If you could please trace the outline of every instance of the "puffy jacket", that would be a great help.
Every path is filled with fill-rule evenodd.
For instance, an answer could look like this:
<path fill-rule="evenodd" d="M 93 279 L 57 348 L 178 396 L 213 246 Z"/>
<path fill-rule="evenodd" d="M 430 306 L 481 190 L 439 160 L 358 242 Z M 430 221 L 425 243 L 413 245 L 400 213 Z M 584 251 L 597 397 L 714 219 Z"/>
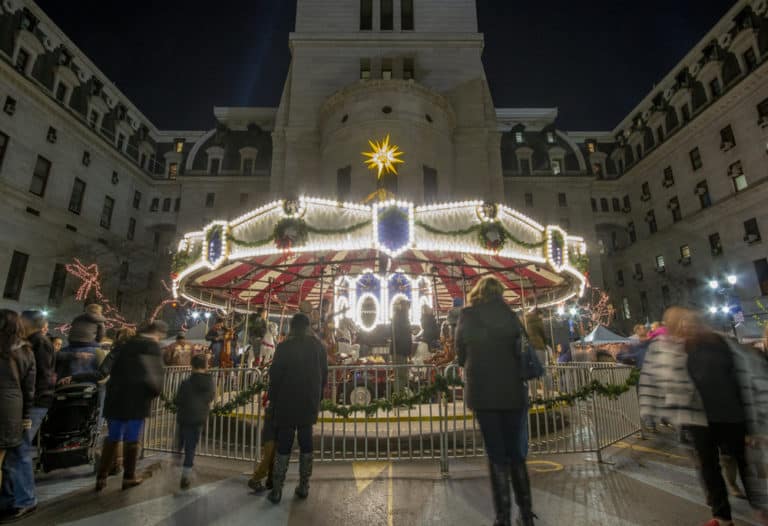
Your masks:
<path fill-rule="evenodd" d="M 105 317 L 86 312 L 78 316 L 73 320 L 68 337 L 70 344 L 75 343 L 88 343 L 101 342 L 105 335 Z"/>
<path fill-rule="evenodd" d="M 215 396 L 215 391 L 213 379 L 208 373 L 195 373 L 193 372 L 187 379 L 183 381 L 179 388 L 176 396 L 177 418 L 179 424 L 190 426 L 201 426 L 206 422 L 211 404 Z"/>
<path fill-rule="evenodd" d="M 28 337 L 28 341 L 31 346 L 35 360 L 36 379 L 35 384 L 35 397 L 34 406 L 39 407 L 50 408 L 53 403 L 56 380 L 56 372 L 55 368 L 56 360 L 56 356 L 49 338 L 41 332 L 36 332 Z"/>
<path fill-rule="evenodd" d="M 31 348 L 25 341 L 20 341 L 6 352 L 0 352 L 0 449 L 6 449 L 15 447 L 21 444 L 23 435 L 22 420 L 28 419 L 34 402 L 35 380 L 35 359 Z"/>
<path fill-rule="evenodd" d="M 104 416 L 109 419 L 133 420 L 147 418 L 150 414 L 152 401 L 161 393 L 163 381 L 163 369 L 160 348 L 156 341 L 141 336 L 137 336 L 121 344 L 113 352 L 115 356 L 106 390 L 106 396 L 104 408 Z"/>
<path fill-rule="evenodd" d="M 456 331 L 455 344 L 459 366 L 465 367 L 465 398 L 469 407 L 474 410 L 516 410 L 527 406 L 527 385 L 521 375 L 521 355 L 520 338 L 523 331 L 521 324 L 517 317 L 501 299 L 464 308 L 460 316 Z"/>

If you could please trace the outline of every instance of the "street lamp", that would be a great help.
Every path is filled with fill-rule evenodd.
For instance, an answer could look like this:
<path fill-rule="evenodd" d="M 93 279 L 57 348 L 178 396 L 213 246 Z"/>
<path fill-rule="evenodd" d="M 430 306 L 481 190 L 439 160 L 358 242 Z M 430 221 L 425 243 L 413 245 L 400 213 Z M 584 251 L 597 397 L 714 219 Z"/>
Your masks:
<path fill-rule="evenodd" d="M 723 305 L 721 308 L 721 312 L 724 314 L 729 314 L 730 312 L 730 307 L 727 305 Z"/>
<path fill-rule="evenodd" d="M 737 276 L 731 274 L 726 277 L 727 282 L 731 285 L 735 285 L 737 282 Z"/>
<path fill-rule="evenodd" d="M 710 289 L 715 290 L 719 288 L 719 282 L 716 280 L 710 280 L 708 284 Z"/>
<path fill-rule="evenodd" d="M 565 314 L 565 310 L 564 306 L 560 305 L 561 306 L 558 306 L 556 310 L 556 314 L 559 316 L 563 316 Z"/>
<path fill-rule="evenodd" d="M 194 310 L 191 314 L 191 317 L 195 320 L 197 320 L 199 317 L 199 312 L 195 311 Z"/>
<path fill-rule="evenodd" d="M 575 316 L 578 314 L 578 310 L 575 306 L 570 308 L 569 312 L 571 316 Z"/>
<path fill-rule="evenodd" d="M 715 314 L 719 311 L 718 310 L 716 306 L 710 306 L 709 309 L 708 308 L 710 314 Z"/>
<path fill-rule="evenodd" d="M 43 309 L 41 312 L 42 316 L 47 318 L 49 314 L 49 311 L 47 309 Z"/>

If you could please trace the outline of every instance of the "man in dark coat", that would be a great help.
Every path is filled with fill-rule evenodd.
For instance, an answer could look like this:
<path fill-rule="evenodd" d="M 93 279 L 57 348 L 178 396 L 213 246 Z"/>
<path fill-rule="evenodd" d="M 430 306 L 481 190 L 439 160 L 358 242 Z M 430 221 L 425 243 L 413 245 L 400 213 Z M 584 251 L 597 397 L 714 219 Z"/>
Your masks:
<path fill-rule="evenodd" d="M 276 504 L 281 500 L 283 485 L 294 438 L 297 434 L 300 448 L 299 467 L 300 480 L 295 493 L 299 498 L 306 498 L 309 490 L 309 481 L 312 471 L 312 427 L 317 421 L 322 393 L 327 382 L 328 371 L 327 356 L 322 344 L 311 330 L 309 317 L 302 313 L 298 313 L 292 318 L 289 335 L 286 340 L 278 345 L 269 373 L 270 382 L 269 391 L 269 398 L 273 413 L 273 421 L 277 431 L 277 451 L 273 476 L 273 487 L 268 498 Z"/>
<path fill-rule="evenodd" d="M 3 308 L 0 312 L 0 465 L 8 450 L 13 451 L 23 444 L 25 431 L 31 427 L 31 413 L 34 400 L 35 374 L 35 362 L 32 350 L 24 338 L 24 329 L 17 313 Z M 23 517 L 34 511 L 11 507 L 4 511 L 4 518 L 14 519 Z"/>
<path fill-rule="evenodd" d="M 212 368 L 220 367 L 221 353 L 224 346 L 224 321 L 220 319 L 217 319 L 214 325 L 207 333 L 205 339 L 211 343 L 209 348 L 212 354 Z"/>
<path fill-rule="evenodd" d="M 108 473 L 112 466 L 116 455 L 118 443 L 124 442 L 123 453 L 123 490 L 138 485 L 143 481 L 134 474 L 138 457 L 138 442 L 144 420 L 150 415 L 152 401 L 161 393 L 163 382 L 163 368 L 161 351 L 158 342 L 166 336 L 168 328 L 163 321 L 146 322 L 139 330 L 137 335 L 115 349 L 115 358 L 108 383 L 104 408 L 104 416 L 108 422 L 108 437 L 105 439 L 97 476 L 96 490 L 99 491 L 105 487 Z"/>
<path fill-rule="evenodd" d="M 403 390 L 408 386 L 409 371 L 408 370 L 408 360 L 412 353 L 412 347 L 413 343 L 409 313 L 411 305 L 409 301 L 400 299 L 395 305 L 393 310 L 391 354 L 395 365 L 395 383 L 394 388 L 397 393 Z"/>
<path fill-rule="evenodd" d="M 525 460 L 527 453 L 527 425 L 528 409 L 527 384 L 522 376 L 521 337 L 524 330 L 518 318 L 505 303 L 503 298 L 504 286 L 493 277 L 485 277 L 479 281 L 468 297 L 470 305 L 462 311 L 456 330 L 455 343 L 459 365 L 465 368 L 465 401 L 475 414 L 483 435 L 488 456 L 496 518 L 496 524 L 511 524 L 510 477 L 520 512 L 520 524 L 527 526 L 533 525 L 532 499 Z"/>
<path fill-rule="evenodd" d="M 32 456 L 34 449 L 33 440 L 44 418 L 53 402 L 55 386 L 55 355 L 51 342 L 43 332 L 46 321 L 41 311 L 23 311 L 21 317 L 26 333 L 27 340 L 31 346 L 34 355 L 36 372 L 34 404 L 30 412 L 31 426 L 25 434 L 22 444 L 15 448 L 8 450 L 3 467 L 5 474 L 3 478 L 2 493 L 0 506 L 14 510 L 17 517 L 23 516 L 34 510 L 37 504 Z"/>

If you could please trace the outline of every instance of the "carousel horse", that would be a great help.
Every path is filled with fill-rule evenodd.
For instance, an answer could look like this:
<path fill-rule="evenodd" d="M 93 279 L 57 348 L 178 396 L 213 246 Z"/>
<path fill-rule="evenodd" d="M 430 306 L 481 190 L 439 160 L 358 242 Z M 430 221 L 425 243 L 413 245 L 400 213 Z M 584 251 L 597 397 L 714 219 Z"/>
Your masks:
<path fill-rule="evenodd" d="M 272 361 L 274 354 L 276 345 L 278 328 L 276 323 L 270 321 L 267 325 L 267 331 L 261 341 L 259 353 L 259 365 L 262 366 Z"/>
<path fill-rule="evenodd" d="M 233 361 L 233 354 L 232 352 L 233 342 L 235 338 L 233 329 L 227 327 L 224 332 L 224 343 L 220 357 L 219 363 L 219 368 L 232 368 L 234 364 Z"/>

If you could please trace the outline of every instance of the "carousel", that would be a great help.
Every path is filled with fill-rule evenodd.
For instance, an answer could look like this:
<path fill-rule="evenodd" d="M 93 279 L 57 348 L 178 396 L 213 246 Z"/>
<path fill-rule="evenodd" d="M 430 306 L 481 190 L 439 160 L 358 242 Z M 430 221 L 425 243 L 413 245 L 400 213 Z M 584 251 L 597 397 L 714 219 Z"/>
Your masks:
<path fill-rule="evenodd" d="M 506 205 L 479 201 L 466 201 L 418 205 L 386 193 L 386 177 L 396 177 L 395 165 L 402 154 L 386 140 L 373 144 L 366 163 L 378 173 L 379 188 L 362 204 L 311 197 L 273 201 L 231 221 L 214 221 L 199 231 L 185 234 L 179 243 L 173 267 L 173 294 L 192 303 L 233 316 L 249 315 L 262 306 L 273 316 L 290 314 L 309 304 L 313 306 L 321 326 L 350 326 L 358 334 L 373 333 L 390 325 L 396 303 L 406 300 L 412 325 L 418 331 L 425 305 L 440 317 L 460 302 L 478 279 L 492 274 L 505 285 L 505 300 L 517 310 L 560 304 L 583 293 L 585 288 L 586 246 L 583 239 L 555 225 L 543 225 Z"/>

